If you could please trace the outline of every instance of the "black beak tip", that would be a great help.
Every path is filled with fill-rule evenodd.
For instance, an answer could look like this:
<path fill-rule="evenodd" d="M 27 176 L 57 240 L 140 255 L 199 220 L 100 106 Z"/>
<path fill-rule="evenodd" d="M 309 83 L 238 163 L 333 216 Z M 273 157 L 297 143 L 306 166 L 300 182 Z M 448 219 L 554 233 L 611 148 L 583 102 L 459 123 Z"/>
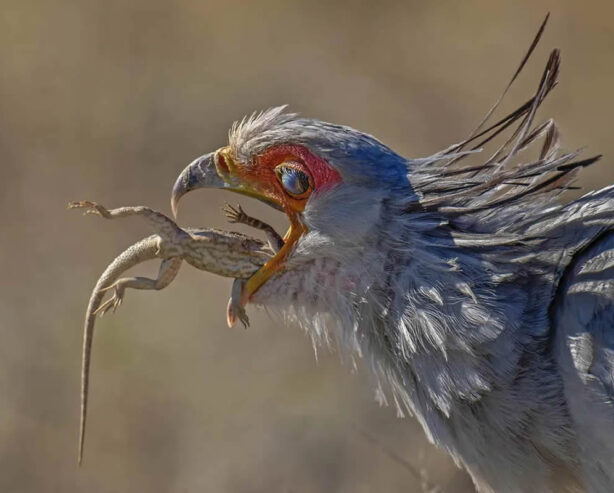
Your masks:
<path fill-rule="evenodd" d="M 177 218 L 179 200 L 189 189 L 189 177 L 184 176 L 191 174 L 187 168 L 178 178 L 175 183 L 172 190 L 171 199 L 171 209 L 174 217 Z"/>
<path fill-rule="evenodd" d="M 183 170 L 177 179 L 173 187 L 171 197 L 171 208 L 175 217 L 177 216 L 179 198 L 193 190 L 201 188 L 223 188 L 226 186 L 224 180 L 218 175 L 215 164 L 215 153 L 210 153 L 196 159 Z"/>

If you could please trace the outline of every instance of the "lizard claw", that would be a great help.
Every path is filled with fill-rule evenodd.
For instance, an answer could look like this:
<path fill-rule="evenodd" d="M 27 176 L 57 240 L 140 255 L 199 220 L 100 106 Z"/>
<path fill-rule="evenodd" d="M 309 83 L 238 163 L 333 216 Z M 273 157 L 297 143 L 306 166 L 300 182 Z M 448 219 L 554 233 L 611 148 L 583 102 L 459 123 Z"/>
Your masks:
<path fill-rule="evenodd" d="M 245 281 L 240 279 L 235 279 L 232 286 L 231 295 L 227 307 L 227 324 L 229 328 L 233 326 L 238 318 L 245 328 L 249 327 L 249 319 L 242 303 L 241 302 L 241 296 Z"/>
<path fill-rule="evenodd" d="M 112 309 L 114 313 L 121 304 L 125 293 L 125 290 L 122 285 L 118 283 L 115 283 L 107 287 L 100 290 L 100 292 L 105 292 L 111 289 L 115 289 L 114 290 L 113 296 L 110 298 L 93 312 L 94 315 L 104 316 L 108 311 Z"/>
<path fill-rule="evenodd" d="M 224 212 L 229 222 L 234 223 L 242 223 L 246 216 L 247 216 L 239 204 L 236 208 L 227 203 L 223 208 L 223 212 Z"/>
<path fill-rule="evenodd" d="M 90 207 L 94 205 L 94 203 L 90 201 L 70 201 L 67 206 L 68 209 Z"/>
<path fill-rule="evenodd" d="M 90 214 L 99 215 L 105 217 L 109 217 L 110 215 L 109 211 L 103 206 L 91 201 L 73 201 L 68 203 L 68 209 L 81 208 L 87 209 L 83 214 Z"/>
<path fill-rule="evenodd" d="M 233 301 L 231 297 L 228 302 L 227 309 L 227 324 L 230 329 L 235 323 L 236 323 L 237 319 L 243 324 L 244 328 L 248 328 L 250 324 L 249 319 L 245 310 L 242 306 L 236 305 Z"/>

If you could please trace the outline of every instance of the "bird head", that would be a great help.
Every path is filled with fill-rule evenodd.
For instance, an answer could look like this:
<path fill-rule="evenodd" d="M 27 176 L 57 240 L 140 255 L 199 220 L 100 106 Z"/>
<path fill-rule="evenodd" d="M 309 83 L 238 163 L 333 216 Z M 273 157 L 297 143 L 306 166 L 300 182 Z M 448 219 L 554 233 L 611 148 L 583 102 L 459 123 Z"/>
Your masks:
<path fill-rule="evenodd" d="M 257 198 L 286 213 L 290 224 L 283 247 L 242 286 L 241 303 L 254 302 L 306 327 L 315 342 L 328 343 L 331 333 L 344 353 L 364 358 L 377 379 L 378 397 L 385 403 L 385 386 L 391 391 L 399 414 L 406 410 L 415 415 L 432 439 L 454 453 L 458 437 L 471 441 L 485 427 L 482 417 L 501 427 L 500 413 L 508 415 L 517 404 L 495 395 L 488 401 L 479 401 L 492 390 L 511 389 L 512 396 L 524 381 L 529 358 L 543 351 L 551 297 L 569 247 L 571 228 L 577 237 L 592 237 L 561 218 L 568 214 L 556 200 L 570 186 L 579 170 L 595 162 L 600 156 L 577 160 L 578 152 L 560 152 L 557 127 L 551 119 L 534 126 L 536 110 L 558 81 L 559 51 L 552 51 L 534 97 L 507 116 L 484 128 L 498 101 L 469 138 L 427 158 L 404 159 L 374 137 L 346 127 L 298 117 L 279 107 L 248 117 L 230 128 L 229 145 L 197 159 L 185 168 L 174 185 L 172 200 L 173 212 L 184 193 L 201 188 L 222 188 Z M 460 161 L 511 128 L 492 156 L 472 166 L 456 166 Z M 541 30 L 511 81 L 517 77 L 541 34 Z M 531 412 L 542 413 L 538 392 Z M 524 406 L 514 427 L 530 415 Z M 527 157 L 525 150 L 533 151 L 541 139 L 541 147 Z"/>
<path fill-rule="evenodd" d="M 242 286 L 241 305 L 254 302 L 308 329 L 315 342 L 329 343 L 331 333 L 345 353 L 365 357 L 379 379 L 389 382 L 394 396 L 422 420 L 435 415 L 424 410 L 433 407 L 448 415 L 454 400 L 479 395 L 490 387 L 495 374 L 510 375 L 519 355 L 506 354 L 505 363 L 493 368 L 475 355 L 506 350 L 505 338 L 499 338 L 511 321 L 521 320 L 523 312 L 545 304 L 541 299 L 532 300 L 523 288 L 528 279 L 551 276 L 554 267 L 542 258 L 538 246 L 556 225 L 557 197 L 572 183 L 578 171 L 596 161 L 600 156 L 577 160 L 578 152 L 560 153 L 557 127 L 551 119 L 534 126 L 535 112 L 557 81 L 559 55 L 556 49 L 551 54 L 534 97 L 507 116 L 484 130 L 477 129 L 469 138 L 431 156 L 417 159 L 405 159 L 375 138 L 348 127 L 297 117 L 280 107 L 252 115 L 231 126 L 228 146 L 197 158 L 182 171 L 173 188 L 171 204 L 175 214 L 179 199 L 189 191 L 204 188 L 226 189 L 261 200 L 286 214 L 290 224 L 283 247 Z M 517 122 L 512 134 L 487 160 L 474 165 L 458 167 L 460 160 L 472 155 Z M 537 159 L 522 155 L 542 139 Z M 419 375 L 420 391 L 408 375 Z M 423 402 L 425 409 L 416 409 L 415 398 Z"/>
<path fill-rule="evenodd" d="M 305 276 L 330 275 L 323 272 L 322 263 L 347 263 L 372 243 L 374 228 L 381 226 L 382 205 L 386 199 L 397 194 L 407 196 L 412 194 L 407 175 L 407 161 L 374 138 L 347 127 L 298 117 L 294 114 L 284 112 L 284 107 L 278 107 L 251 116 L 233 125 L 229 133 L 229 145 L 196 159 L 183 170 L 173 188 L 172 207 L 175 214 L 179 199 L 189 191 L 204 188 L 219 188 L 254 197 L 285 213 L 290 225 L 280 251 L 245 283 L 241 299 L 243 304 L 256 300 L 264 303 L 272 301 L 273 293 L 289 292 L 289 284 L 297 286 L 305 281 Z M 349 287 L 352 281 L 346 278 L 343 282 Z M 341 251 L 345 258 L 338 257 Z"/>

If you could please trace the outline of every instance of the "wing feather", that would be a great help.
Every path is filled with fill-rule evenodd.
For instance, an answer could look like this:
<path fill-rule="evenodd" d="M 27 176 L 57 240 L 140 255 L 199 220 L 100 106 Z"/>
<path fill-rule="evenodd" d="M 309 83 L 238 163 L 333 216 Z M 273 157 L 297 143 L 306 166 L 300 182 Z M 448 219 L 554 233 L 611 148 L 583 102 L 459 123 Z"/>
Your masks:
<path fill-rule="evenodd" d="M 592 483 L 592 491 L 608 491 L 608 485 L 614 484 L 614 231 L 606 230 L 574 255 L 562 279 L 554 301 L 552 314 L 555 332 L 555 348 L 557 361 L 563 377 L 566 398 L 570 414 L 576 426 L 578 444 L 587 480 Z"/>

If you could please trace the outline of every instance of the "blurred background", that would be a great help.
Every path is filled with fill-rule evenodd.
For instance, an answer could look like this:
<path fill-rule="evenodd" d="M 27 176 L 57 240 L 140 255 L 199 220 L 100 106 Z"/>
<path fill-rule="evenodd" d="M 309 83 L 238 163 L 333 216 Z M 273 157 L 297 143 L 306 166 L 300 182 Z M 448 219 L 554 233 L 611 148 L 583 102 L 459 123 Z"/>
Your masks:
<path fill-rule="evenodd" d="M 322 350 L 316 363 L 309 338 L 298 329 L 278 327 L 252 307 L 250 330 L 225 327 L 225 306 L 232 282 L 185 267 L 173 285 L 161 292 L 129 292 L 121 310 L 98 321 L 93 354 L 91 397 L 84 465 L 76 467 L 82 320 L 91 288 L 107 263 L 129 244 L 150 232 L 139 219 L 108 222 L 65 209 L 68 200 L 91 199 L 111 207 L 144 204 L 169 213 L 170 188 L 179 171 L 194 157 L 224 145 L 230 124 L 248 112 L 284 103 L 304 115 L 352 126 L 373 134 L 405 156 L 426 156 L 462 139 L 471 131 L 509 80 L 547 11 L 553 15 L 539 48 L 503 106 L 503 111 L 523 102 L 536 85 L 551 47 L 560 46 L 563 56 L 561 82 L 539 113 L 540 118 L 557 117 L 567 149 L 587 145 L 589 153 L 605 153 L 605 160 L 583 173 L 579 184 L 589 189 L 614 182 L 611 116 L 614 112 L 614 3 L 606 1 L 423 2 L 233 1 L 4 0 L 0 12 L 0 383 L 0 492 L 78 491 L 218 492 L 419 492 L 435 486 L 446 493 L 473 492 L 469 479 L 443 454 L 428 444 L 414 419 L 397 419 L 392 408 L 379 408 L 362 369 L 355 373 L 335 355 Z M 226 227 L 219 207 L 238 196 L 203 191 L 182 200 L 181 225 Z M 241 197 L 245 209 L 283 229 L 285 218 L 266 207 Z M 141 272 L 155 273 L 158 266 L 151 264 Z"/>

